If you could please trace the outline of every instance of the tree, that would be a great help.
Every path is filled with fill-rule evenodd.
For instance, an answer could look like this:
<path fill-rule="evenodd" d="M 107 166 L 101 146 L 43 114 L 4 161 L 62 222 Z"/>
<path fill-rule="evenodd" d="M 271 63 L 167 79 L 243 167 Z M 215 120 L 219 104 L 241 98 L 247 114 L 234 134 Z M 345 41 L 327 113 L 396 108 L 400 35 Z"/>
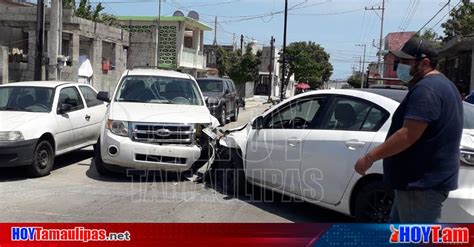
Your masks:
<path fill-rule="evenodd" d="M 443 47 L 442 38 L 441 36 L 437 34 L 434 30 L 430 28 L 431 29 L 425 29 L 424 31 L 421 35 L 417 33 L 416 35 L 415 33 L 415 37 L 418 37 L 429 41 L 433 44 L 434 48 L 439 49 Z"/>
<path fill-rule="evenodd" d="M 347 79 L 347 83 L 353 87 L 354 88 L 360 88 L 361 86 L 361 77 L 356 75 L 352 75 Z"/>
<path fill-rule="evenodd" d="M 109 25 L 116 25 L 116 18 L 112 15 L 105 13 L 101 13 L 106 9 L 101 3 L 97 4 L 94 9 L 89 3 L 88 0 L 80 0 L 79 4 L 77 8 L 75 8 L 75 0 L 63 0 L 63 8 L 68 9 L 75 9 L 75 16 L 96 22 L 103 23 Z"/>
<path fill-rule="evenodd" d="M 330 56 L 320 45 L 310 41 L 311 42 L 295 42 L 290 44 L 286 49 L 286 54 L 282 54 L 287 57 L 288 65 L 286 79 L 284 83 L 285 88 L 288 84 L 291 76 L 294 75 L 297 82 L 306 82 L 313 88 L 317 88 L 323 85 L 324 82 L 328 81 L 333 71 L 333 67 L 329 60 Z"/>
<path fill-rule="evenodd" d="M 441 25 L 444 29 L 444 41 L 448 41 L 454 37 L 459 35 L 464 36 L 469 35 L 474 33 L 474 3 L 472 3 L 468 0 L 463 0 L 463 4 L 452 11 L 448 20 Z"/>
<path fill-rule="evenodd" d="M 250 81 L 256 81 L 258 78 L 259 70 L 259 66 L 261 63 L 261 52 L 259 52 L 255 55 L 252 53 L 250 48 L 248 48 L 246 53 L 242 56 L 240 51 L 236 51 L 232 52 L 227 51 L 222 48 L 218 47 L 216 50 L 217 64 L 217 68 L 219 71 L 219 76 L 229 76 L 235 83 L 239 84 L 244 83 Z"/>

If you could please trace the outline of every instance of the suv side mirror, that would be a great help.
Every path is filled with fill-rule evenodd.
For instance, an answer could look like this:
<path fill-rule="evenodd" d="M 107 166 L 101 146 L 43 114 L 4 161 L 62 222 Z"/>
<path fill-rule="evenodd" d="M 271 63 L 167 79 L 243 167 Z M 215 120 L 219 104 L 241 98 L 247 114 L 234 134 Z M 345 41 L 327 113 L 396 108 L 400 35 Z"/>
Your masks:
<path fill-rule="evenodd" d="M 109 92 L 104 91 L 100 91 L 97 95 L 97 99 L 101 101 L 108 102 L 110 102 L 111 101 L 109 96 Z"/>
<path fill-rule="evenodd" d="M 252 124 L 252 128 L 258 130 L 263 129 L 263 125 L 264 119 L 262 116 L 259 116 L 253 120 Z"/>
<path fill-rule="evenodd" d="M 226 89 L 225 91 L 225 95 L 229 94 L 230 93 L 229 89 Z"/>
<path fill-rule="evenodd" d="M 72 109 L 72 105 L 70 104 L 61 104 L 58 110 L 58 114 L 61 114 L 62 115 L 66 113 L 71 111 Z"/>

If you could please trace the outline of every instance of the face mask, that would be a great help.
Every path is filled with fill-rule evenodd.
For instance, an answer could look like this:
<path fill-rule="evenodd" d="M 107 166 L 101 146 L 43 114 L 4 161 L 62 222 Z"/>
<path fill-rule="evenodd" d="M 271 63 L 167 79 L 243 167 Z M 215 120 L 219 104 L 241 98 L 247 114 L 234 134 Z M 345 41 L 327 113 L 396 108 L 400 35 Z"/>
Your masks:
<path fill-rule="evenodd" d="M 409 65 L 399 63 L 397 69 L 397 75 L 400 80 L 407 83 L 411 81 L 413 78 L 412 74 L 411 76 L 410 74 L 411 66 Z"/>

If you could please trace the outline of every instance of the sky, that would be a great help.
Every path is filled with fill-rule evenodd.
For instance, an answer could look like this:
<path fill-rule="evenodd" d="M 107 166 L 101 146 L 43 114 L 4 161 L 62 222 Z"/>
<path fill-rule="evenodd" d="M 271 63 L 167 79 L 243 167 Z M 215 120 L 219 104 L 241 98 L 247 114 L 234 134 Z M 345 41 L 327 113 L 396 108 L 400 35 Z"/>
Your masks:
<path fill-rule="evenodd" d="M 359 57 L 363 56 L 363 48 L 355 44 L 366 44 L 367 49 L 366 58 L 367 62 L 377 61 L 376 53 L 378 48 L 374 47 L 374 39 L 377 46 L 380 35 L 381 17 L 381 11 L 365 10 L 365 7 L 381 7 L 382 0 L 289 0 L 288 32 L 287 39 L 288 44 L 297 41 L 313 41 L 321 45 L 331 56 L 331 62 L 334 68 L 332 79 L 346 79 L 352 72 L 353 65 L 358 71 L 359 63 Z M 232 44 L 234 32 L 238 43 L 240 34 L 244 34 L 246 43 L 254 39 L 265 45 L 269 45 L 271 36 L 275 36 L 277 48 L 283 45 L 283 28 L 284 20 L 282 12 L 285 0 L 163 0 L 161 14 L 166 15 L 172 15 L 176 10 L 180 10 L 186 14 L 191 10 L 197 11 L 200 15 L 200 20 L 214 28 L 214 17 L 218 17 L 217 40 L 219 44 Z M 390 32 L 411 31 L 417 31 L 435 15 L 448 1 L 444 0 L 385 0 L 385 16 L 383 36 Z M 158 15 L 158 0 L 102 0 L 106 12 L 116 15 L 140 16 L 145 15 Z M 442 35 L 443 30 L 440 26 L 446 19 L 450 9 L 458 4 L 459 0 L 452 0 L 449 7 L 440 12 L 427 26 Z M 214 32 L 206 32 L 204 40 L 206 44 L 212 44 L 214 37 Z M 90 0 L 94 4 L 98 0 Z"/>

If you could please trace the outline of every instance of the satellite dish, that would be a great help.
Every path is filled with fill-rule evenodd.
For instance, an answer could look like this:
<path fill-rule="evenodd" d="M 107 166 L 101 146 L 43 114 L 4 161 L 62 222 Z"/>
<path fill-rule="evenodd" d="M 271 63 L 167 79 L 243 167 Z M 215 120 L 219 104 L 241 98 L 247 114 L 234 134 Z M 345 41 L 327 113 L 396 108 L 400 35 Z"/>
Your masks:
<path fill-rule="evenodd" d="M 188 17 L 193 19 L 199 21 L 199 14 L 195 11 L 191 11 L 188 13 Z"/>
<path fill-rule="evenodd" d="M 174 16 L 184 16 L 184 13 L 178 10 L 179 11 L 175 11 L 173 15 Z"/>

